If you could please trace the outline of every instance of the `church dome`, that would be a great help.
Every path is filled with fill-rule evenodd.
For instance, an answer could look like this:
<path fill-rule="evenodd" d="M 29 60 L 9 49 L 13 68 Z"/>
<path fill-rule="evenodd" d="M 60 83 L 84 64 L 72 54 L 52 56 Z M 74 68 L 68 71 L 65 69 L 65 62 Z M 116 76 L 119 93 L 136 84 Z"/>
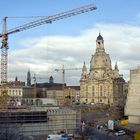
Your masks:
<path fill-rule="evenodd" d="M 111 61 L 109 55 L 104 52 L 102 53 L 95 53 L 92 57 L 90 63 L 90 70 L 99 69 L 105 68 L 110 69 L 111 69 Z"/>
<path fill-rule="evenodd" d="M 111 61 L 109 56 L 110 55 L 106 53 L 104 47 L 104 43 L 103 38 L 100 33 L 98 37 L 97 36 L 96 45 L 96 51 L 94 55 L 93 54 L 90 62 L 90 70 L 93 70 L 97 68 L 98 69 L 99 69 L 106 68 L 104 69 L 108 68 L 106 69 L 111 69 Z"/>

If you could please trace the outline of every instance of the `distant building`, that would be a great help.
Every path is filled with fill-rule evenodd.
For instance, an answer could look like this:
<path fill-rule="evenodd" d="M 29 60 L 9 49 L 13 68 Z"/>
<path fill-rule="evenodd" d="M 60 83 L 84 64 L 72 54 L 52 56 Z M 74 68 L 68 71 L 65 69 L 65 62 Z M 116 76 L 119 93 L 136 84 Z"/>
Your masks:
<path fill-rule="evenodd" d="M 16 75 L 15 81 L 9 81 L 8 83 L 8 87 L 21 87 L 25 86 L 25 82 L 18 80 L 18 77 Z"/>
<path fill-rule="evenodd" d="M 64 91 L 65 95 L 65 97 L 67 100 L 68 98 L 70 102 L 71 100 L 71 104 L 73 101 L 73 103 L 81 101 L 80 100 L 80 86 L 66 86 Z"/>
<path fill-rule="evenodd" d="M 94 55 L 93 54 L 90 63 L 90 69 L 89 73 L 87 73 L 87 69 L 85 63 L 84 63 L 81 76 L 80 83 L 80 101 L 83 103 L 102 103 L 111 105 L 113 104 L 117 105 L 121 102 L 121 98 L 123 95 L 123 85 L 125 82 L 122 76 L 122 75 L 119 74 L 119 70 L 116 62 L 114 69 L 112 69 L 111 60 L 108 53 L 107 55 L 106 51 L 105 53 L 104 42 L 103 38 L 100 33 L 96 41 L 96 51 Z"/>
<path fill-rule="evenodd" d="M 15 105 L 13 106 L 17 105 L 21 105 L 22 100 L 23 96 L 23 87 L 25 86 L 25 82 L 19 81 L 16 75 L 15 81 L 9 81 L 7 84 L 7 88 L 6 88 L 8 96 L 8 104 L 11 105 Z M 1 93 L 1 92 L 4 90 L 0 88 L 0 95 Z"/>
<path fill-rule="evenodd" d="M 130 80 L 129 84 L 128 93 L 126 101 L 125 111 L 125 115 L 127 115 L 129 120 L 129 123 L 136 124 L 140 124 L 140 67 L 136 68 L 138 69 L 130 70 Z"/>
<path fill-rule="evenodd" d="M 30 70 L 28 70 L 27 77 L 27 86 L 29 86 L 30 88 L 31 84 L 31 77 Z"/>
<path fill-rule="evenodd" d="M 67 86 L 65 82 L 65 84 L 59 83 L 55 83 L 53 78 L 54 77 L 50 76 L 49 81 L 49 83 L 45 82 L 46 83 L 37 83 L 32 85 L 32 87 L 36 93 L 36 98 L 52 98 L 57 100 L 58 102 L 58 104 L 64 104 L 67 100 L 65 99 L 71 99 L 71 101 L 75 101 L 75 100 L 79 99 L 80 91 L 80 86 Z"/>

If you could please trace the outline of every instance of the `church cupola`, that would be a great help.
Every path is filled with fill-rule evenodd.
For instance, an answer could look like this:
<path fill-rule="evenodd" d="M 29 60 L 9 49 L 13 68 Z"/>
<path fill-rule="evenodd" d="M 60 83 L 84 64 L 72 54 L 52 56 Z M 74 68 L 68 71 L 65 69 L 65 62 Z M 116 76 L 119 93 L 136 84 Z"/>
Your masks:
<path fill-rule="evenodd" d="M 50 76 L 49 81 L 49 83 L 53 84 L 54 82 L 54 80 L 52 76 Z"/>
<path fill-rule="evenodd" d="M 104 46 L 104 42 L 103 38 L 99 32 L 99 36 L 97 37 L 96 44 L 96 52 L 100 52 L 105 51 Z"/>

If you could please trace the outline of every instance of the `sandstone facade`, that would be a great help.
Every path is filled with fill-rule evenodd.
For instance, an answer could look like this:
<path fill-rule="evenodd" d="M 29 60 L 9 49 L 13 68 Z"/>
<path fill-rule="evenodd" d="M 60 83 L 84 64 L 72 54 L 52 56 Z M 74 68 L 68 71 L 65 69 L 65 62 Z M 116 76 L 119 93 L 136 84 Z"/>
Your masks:
<path fill-rule="evenodd" d="M 139 69 L 131 70 L 130 71 L 130 79 L 128 91 L 127 100 L 126 99 L 125 113 L 128 117 L 129 121 L 129 123 L 140 124 L 140 67 L 137 68 Z"/>
<path fill-rule="evenodd" d="M 120 100 L 119 101 L 120 98 L 123 94 L 123 86 L 124 82 L 125 82 L 121 76 L 120 76 L 118 67 L 116 62 L 114 69 L 112 69 L 111 60 L 109 54 L 105 53 L 104 42 L 103 38 L 100 33 L 96 41 L 96 51 L 94 55 L 93 54 L 90 63 L 90 68 L 89 73 L 87 73 L 87 69 L 85 63 L 84 63 L 81 76 L 80 83 L 80 95 L 81 93 L 80 99 L 82 103 L 99 103 L 110 104 L 110 105 L 115 103 L 118 104 L 119 104 Z"/>

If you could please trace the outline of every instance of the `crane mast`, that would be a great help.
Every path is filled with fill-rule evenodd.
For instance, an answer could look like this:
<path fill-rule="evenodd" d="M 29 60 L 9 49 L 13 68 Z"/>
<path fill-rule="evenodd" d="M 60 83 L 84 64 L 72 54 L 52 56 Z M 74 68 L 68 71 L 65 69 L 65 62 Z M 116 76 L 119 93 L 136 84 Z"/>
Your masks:
<path fill-rule="evenodd" d="M 61 69 L 56 69 L 54 70 L 58 72 L 59 71 L 63 72 L 62 73 L 62 79 L 63 89 L 64 91 L 65 78 L 65 71 L 68 70 L 81 70 L 83 68 L 64 68 L 64 64 Z"/>
<path fill-rule="evenodd" d="M 8 57 L 7 59 L 8 55 L 8 51 L 7 53 L 8 46 L 7 39 L 8 41 L 7 30 L 7 23 L 6 22 L 7 18 L 6 16 L 3 20 L 3 27 L 2 38 L 2 42 L 1 51 L 2 49 L 1 56 L 1 83 L 3 84 L 7 83 L 7 61 Z"/>

